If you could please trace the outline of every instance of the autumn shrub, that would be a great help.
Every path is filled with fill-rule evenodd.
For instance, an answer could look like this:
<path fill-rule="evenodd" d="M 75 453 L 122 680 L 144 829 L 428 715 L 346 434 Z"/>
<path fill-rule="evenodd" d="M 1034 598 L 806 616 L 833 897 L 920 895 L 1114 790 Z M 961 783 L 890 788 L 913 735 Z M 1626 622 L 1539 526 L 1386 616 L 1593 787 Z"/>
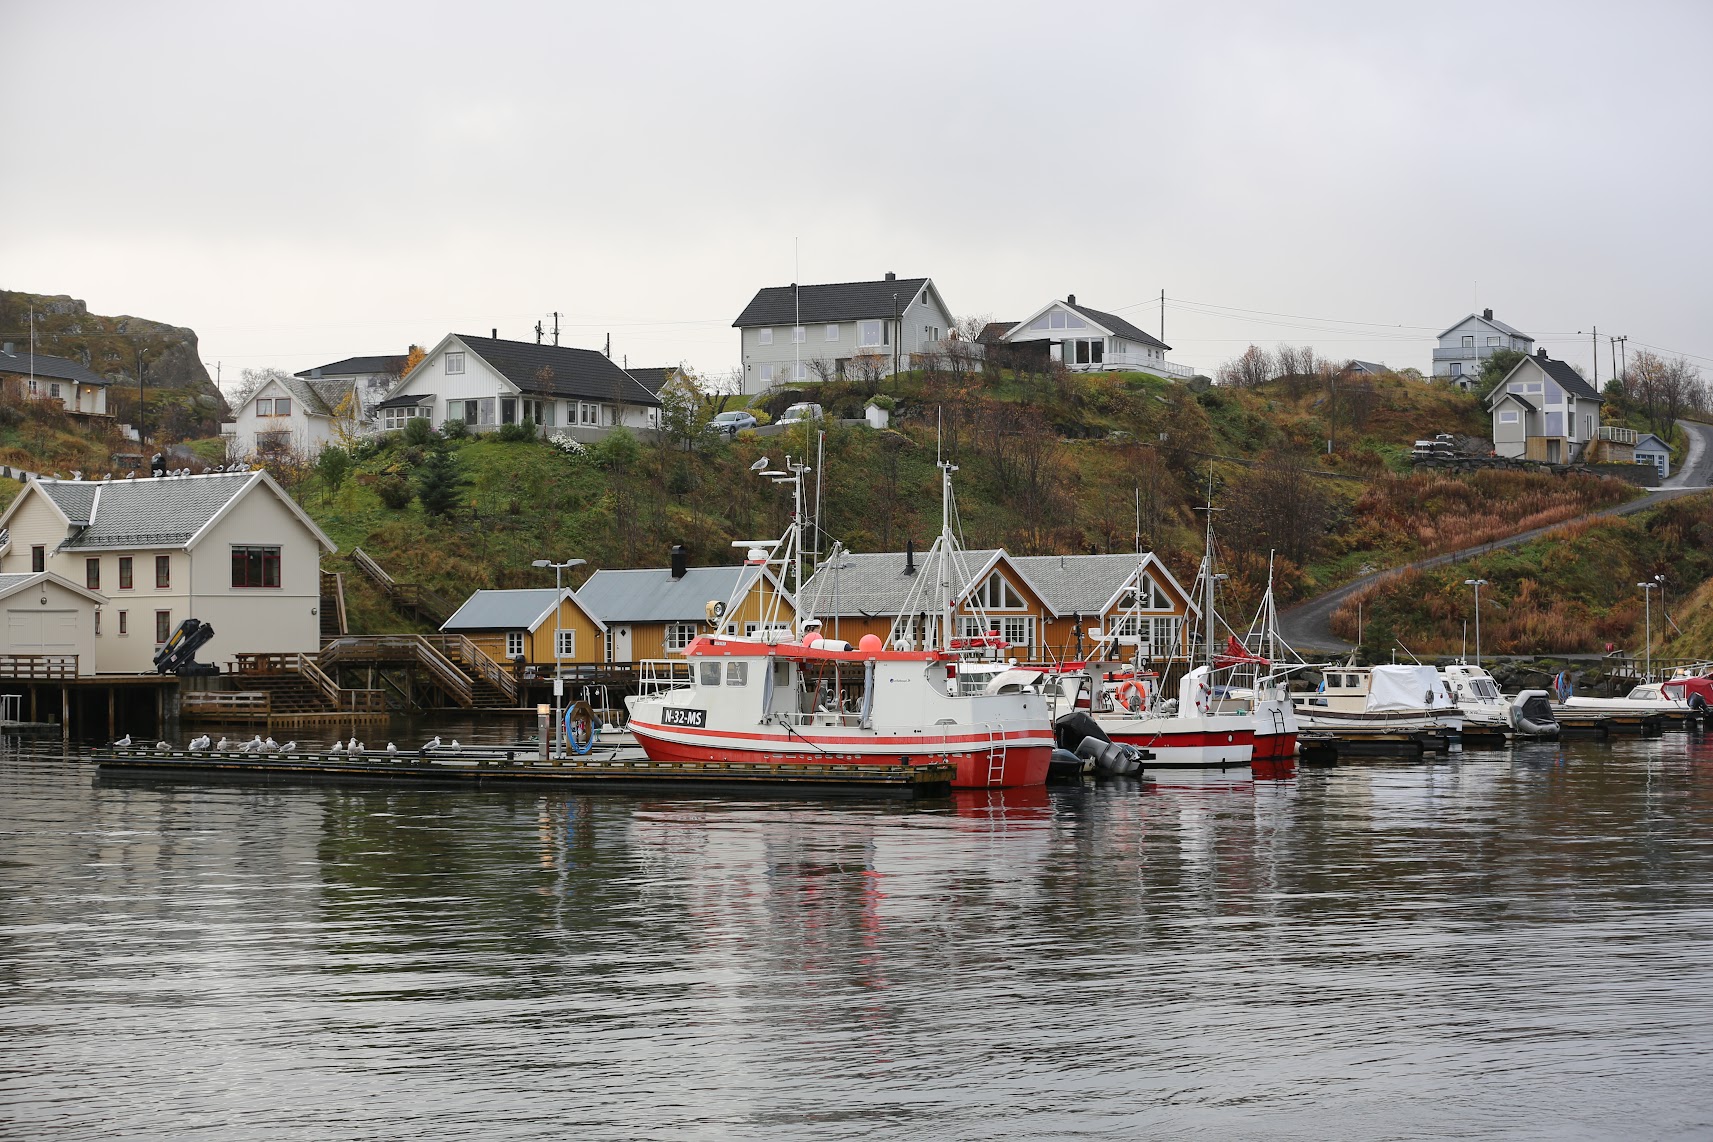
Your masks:
<path fill-rule="evenodd" d="M 409 482 L 398 474 L 389 474 L 376 481 L 374 488 L 383 505 L 392 510 L 402 510 L 409 506 L 413 498 L 413 490 Z"/>

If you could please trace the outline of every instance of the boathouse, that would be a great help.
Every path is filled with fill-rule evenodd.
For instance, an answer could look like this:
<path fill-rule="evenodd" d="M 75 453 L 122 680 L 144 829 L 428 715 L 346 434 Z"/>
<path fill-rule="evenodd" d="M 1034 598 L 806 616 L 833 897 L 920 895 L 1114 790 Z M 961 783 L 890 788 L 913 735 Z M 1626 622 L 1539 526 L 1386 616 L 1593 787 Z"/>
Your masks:
<path fill-rule="evenodd" d="M 572 588 L 476 590 L 439 629 L 446 634 L 462 634 L 495 661 L 551 670 L 556 661 L 567 665 L 603 663 L 607 626 L 580 603 Z"/>
<path fill-rule="evenodd" d="M 713 630 L 712 605 L 726 606 L 742 588 L 731 619 L 742 634 L 755 634 L 765 625 L 789 626 L 794 614 L 791 596 L 768 569 L 759 566 L 689 567 L 682 548 L 674 548 L 670 567 L 662 568 L 599 570 L 576 591 L 579 605 L 606 625 L 606 663 L 625 663 L 655 660 L 681 653 L 698 634 Z"/>
<path fill-rule="evenodd" d="M 1010 644 L 1013 657 L 1033 661 L 1076 659 L 1094 647 L 1094 631 L 1141 639 L 1153 657 L 1170 657 L 1184 652 L 1189 617 L 1199 612 L 1170 571 L 1151 554 L 1036 556 L 1013 556 L 1000 548 L 962 552 L 967 579 L 957 587 L 956 638 L 997 633 Z M 822 620 L 827 634 L 853 643 L 870 633 L 885 638 L 908 600 L 922 567 L 919 554 L 908 552 L 846 554 L 823 563 L 803 589 L 805 609 Z"/>

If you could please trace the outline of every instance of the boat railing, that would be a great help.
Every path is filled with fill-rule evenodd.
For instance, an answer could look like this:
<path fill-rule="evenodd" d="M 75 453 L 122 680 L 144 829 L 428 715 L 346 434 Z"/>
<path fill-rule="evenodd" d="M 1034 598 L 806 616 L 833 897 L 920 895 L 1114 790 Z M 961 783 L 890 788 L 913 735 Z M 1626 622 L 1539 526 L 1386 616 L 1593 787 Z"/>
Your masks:
<path fill-rule="evenodd" d="M 692 682 L 692 664 L 684 659 L 650 659 L 637 662 L 636 684 L 638 696 L 642 697 L 668 690 L 689 686 Z"/>
<path fill-rule="evenodd" d="M 774 716 L 780 724 L 796 727 L 860 727 L 862 719 L 860 713 L 813 712 L 815 713 L 779 713 Z"/>

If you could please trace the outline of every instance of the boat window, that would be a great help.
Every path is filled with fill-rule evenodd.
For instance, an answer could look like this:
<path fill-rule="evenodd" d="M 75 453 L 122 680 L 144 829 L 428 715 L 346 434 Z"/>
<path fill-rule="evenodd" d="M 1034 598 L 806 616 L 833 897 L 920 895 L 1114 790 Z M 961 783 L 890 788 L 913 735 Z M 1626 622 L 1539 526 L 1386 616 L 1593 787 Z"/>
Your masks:
<path fill-rule="evenodd" d="M 1493 682 L 1483 679 L 1476 679 L 1471 684 L 1471 688 L 1478 697 L 1491 698 L 1497 697 L 1499 692 Z"/>
<path fill-rule="evenodd" d="M 1345 686 L 1348 688 L 1359 688 L 1359 676 L 1353 675 L 1349 675 L 1345 677 Z"/>
<path fill-rule="evenodd" d="M 726 664 L 726 685 L 747 685 L 747 669 L 748 663 L 743 661 L 731 661 Z"/>
<path fill-rule="evenodd" d="M 715 661 L 706 661 L 699 664 L 700 671 L 699 680 L 701 685 L 707 687 L 715 687 L 720 685 L 722 663 Z"/>
<path fill-rule="evenodd" d="M 1337 688 L 1342 688 L 1342 676 L 1336 675 L 1329 675 L 1326 680 L 1328 689 Z"/>

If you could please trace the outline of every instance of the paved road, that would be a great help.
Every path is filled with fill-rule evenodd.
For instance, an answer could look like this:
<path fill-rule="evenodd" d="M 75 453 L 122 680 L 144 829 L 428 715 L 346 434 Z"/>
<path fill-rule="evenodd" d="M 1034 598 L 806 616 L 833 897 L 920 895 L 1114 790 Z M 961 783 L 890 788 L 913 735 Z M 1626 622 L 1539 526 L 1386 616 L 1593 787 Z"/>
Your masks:
<path fill-rule="evenodd" d="M 1578 521 L 1572 520 L 1462 550 L 1431 557 L 1364 576 L 1344 586 L 1293 607 L 1280 615 L 1279 630 L 1285 641 L 1307 656 L 1311 650 L 1337 654 L 1352 649 L 1352 644 L 1334 635 L 1330 628 L 1331 616 L 1350 596 L 1368 586 L 1406 570 L 1430 568 L 1458 562 L 1495 550 L 1524 544 Z M 1713 483 L 1713 426 L 1687 421 L 1678 421 L 1689 436 L 1689 449 L 1679 473 L 1666 481 L 1663 487 L 1633 501 L 1577 518 L 1585 519 L 1634 514 L 1690 492 L 1705 490 Z"/>

